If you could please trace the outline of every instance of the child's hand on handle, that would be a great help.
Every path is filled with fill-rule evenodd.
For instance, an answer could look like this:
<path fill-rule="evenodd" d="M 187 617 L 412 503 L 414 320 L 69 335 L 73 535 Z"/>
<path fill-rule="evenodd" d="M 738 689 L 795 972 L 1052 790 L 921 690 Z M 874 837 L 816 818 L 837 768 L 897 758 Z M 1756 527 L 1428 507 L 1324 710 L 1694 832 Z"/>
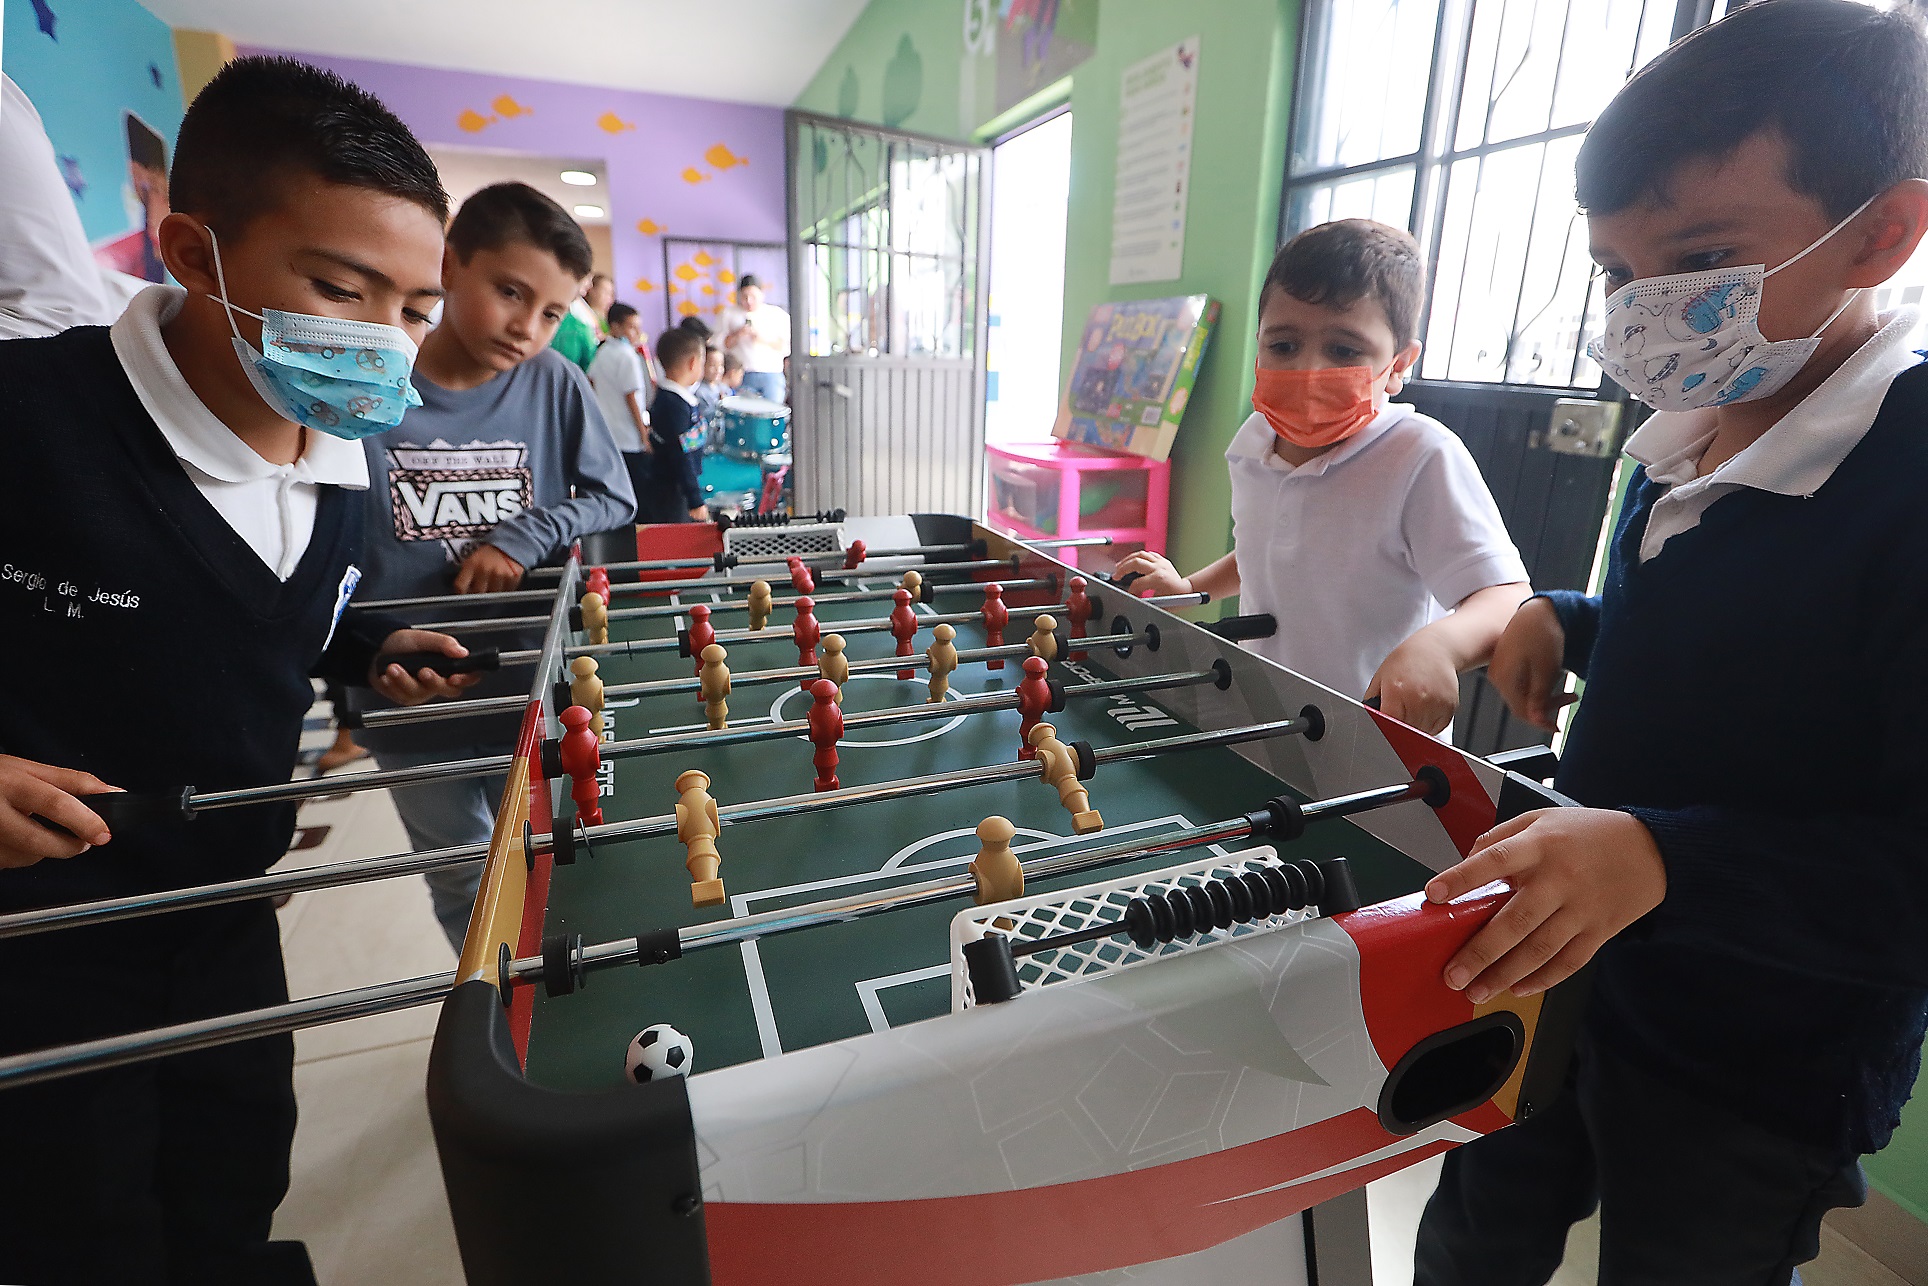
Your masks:
<path fill-rule="evenodd" d="M 0 868 L 26 867 L 46 859 L 68 859 L 111 840 L 111 834 L 100 817 L 75 797 L 119 790 L 88 773 L 0 754 Z M 65 829 L 66 834 L 42 824 L 36 816 Z"/>
<path fill-rule="evenodd" d="M 1389 654 L 1371 680 L 1363 700 L 1379 699 L 1379 708 L 1387 715 L 1435 736 L 1453 720 L 1459 700 L 1459 681 L 1454 659 L 1444 646 L 1422 632 L 1407 639 Z"/>
<path fill-rule="evenodd" d="M 1529 996 L 1555 985 L 1581 968 L 1607 940 L 1657 906 L 1666 894 L 1666 865 L 1649 831 L 1635 816 L 1617 811 L 1579 808 L 1555 808 L 1531 812 L 1508 821 L 1481 836 L 1468 858 L 1429 881 L 1425 891 L 1429 902 L 1444 903 L 1498 879 L 1515 891 L 1484 928 L 1447 963 L 1443 980 L 1477 1004 L 1508 988 L 1517 996 Z"/>
<path fill-rule="evenodd" d="M 460 594 L 496 592 L 512 590 L 519 586 L 525 571 L 523 566 L 494 546 L 484 543 L 477 545 L 465 559 L 453 583 L 454 591 Z"/>
<path fill-rule="evenodd" d="M 1130 592 L 1140 596 L 1157 596 L 1193 593 L 1190 579 L 1180 576 L 1174 564 L 1162 555 L 1146 550 L 1140 550 L 1129 555 L 1118 563 L 1113 573 L 1114 580 L 1121 580 L 1128 575 L 1136 574 L 1141 578 L 1131 583 Z"/>
<path fill-rule="evenodd" d="M 1579 699 L 1576 693 L 1565 692 L 1564 631 L 1549 599 L 1533 598 L 1520 605 L 1501 635 L 1488 668 L 1488 678 L 1516 717 L 1545 730 L 1556 731 L 1559 710 Z"/>
<path fill-rule="evenodd" d="M 710 521 L 711 516 L 707 503 L 688 510 L 688 516 L 692 521 L 700 523 Z"/>
<path fill-rule="evenodd" d="M 405 629 L 390 634 L 383 642 L 379 653 L 371 667 L 370 686 L 390 700 L 400 705 L 416 705 L 437 697 L 453 697 L 482 678 L 479 673 L 460 673 L 444 676 L 425 666 L 412 673 L 384 658 L 395 654 L 429 652 L 453 658 L 467 657 L 468 649 L 452 636 L 432 631 Z"/>

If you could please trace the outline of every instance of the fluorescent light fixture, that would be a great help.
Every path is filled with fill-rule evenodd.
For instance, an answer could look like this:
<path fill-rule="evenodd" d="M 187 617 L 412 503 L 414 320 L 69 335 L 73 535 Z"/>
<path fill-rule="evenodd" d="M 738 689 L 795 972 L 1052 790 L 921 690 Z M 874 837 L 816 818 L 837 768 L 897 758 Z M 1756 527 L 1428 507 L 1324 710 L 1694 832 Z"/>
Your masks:
<path fill-rule="evenodd" d="M 597 185 L 598 177 L 592 173 L 586 171 L 570 169 L 561 171 L 559 176 L 563 182 L 571 185 L 587 187 Z"/>
<path fill-rule="evenodd" d="M 605 217 L 606 212 L 603 206 L 592 204 L 578 204 L 573 206 L 573 213 L 580 218 L 598 219 Z"/>

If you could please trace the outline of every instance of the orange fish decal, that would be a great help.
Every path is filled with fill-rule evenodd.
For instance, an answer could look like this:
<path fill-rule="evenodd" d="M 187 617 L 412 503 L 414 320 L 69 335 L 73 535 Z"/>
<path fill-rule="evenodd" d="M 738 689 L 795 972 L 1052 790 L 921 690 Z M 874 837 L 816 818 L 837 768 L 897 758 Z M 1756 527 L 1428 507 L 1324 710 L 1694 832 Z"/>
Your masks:
<path fill-rule="evenodd" d="M 491 104 L 492 109 L 500 118 L 511 119 L 521 116 L 533 114 L 533 110 L 521 104 L 510 95 L 504 94 L 494 99 Z"/>
<path fill-rule="evenodd" d="M 716 292 L 714 286 L 706 283 L 702 287 L 702 293 L 713 296 Z"/>
<path fill-rule="evenodd" d="M 674 276 L 683 281 L 687 282 L 695 280 L 700 274 L 688 263 L 677 266 L 674 272 Z"/>
<path fill-rule="evenodd" d="M 653 236 L 666 230 L 663 226 L 648 218 L 644 218 L 637 223 L 637 231 L 646 236 Z"/>
<path fill-rule="evenodd" d="M 613 134 L 634 130 L 636 124 L 624 120 L 613 111 L 607 111 L 597 118 L 596 124 L 604 131 Z"/>
<path fill-rule="evenodd" d="M 466 132 L 474 133 L 479 132 L 497 121 L 496 116 L 485 116 L 471 109 L 465 109 L 458 117 L 456 122 L 459 128 Z"/>
<path fill-rule="evenodd" d="M 686 300 L 678 306 L 677 312 L 682 315 L 687 316 L 691 316 L 695 315 L 701 311 L 698 305 L 691 301 Z"/>
<path fill-rule="evenodd" d="M 693 167 L 688 167 L 680 175 L 685 182 L 694 184 L 709 180 L 712 176 Z"/>
<path fill-rule="evenodd" d="M 692 258 L 692 262 L 700 267 L 707 267 L 715 263 L 715 259 L 704 251 L 699 250 Z"/>
<path fill-rule="evenodd" d="M 727 284 L 735 281 L 735 274 L 729 268 L 719 268 L 716 273 L 716 278 L 719 283 Z"/>
<path fill-rule="evenodd" d="M 634 288 L 641 292 L 653 292 L 656 288 L 655 283 L 649 279 L 645 278 L 638 278 L 634 283 Z"/>
<path fill-rule="evenodd" d="M 736 155 L 726 144 L 718 143 L 707 150 L 704 154 L 704 158 L 707 163 L 718 170 L 726 170 L 735 166 L 748 164 L 747 158 Z"/>

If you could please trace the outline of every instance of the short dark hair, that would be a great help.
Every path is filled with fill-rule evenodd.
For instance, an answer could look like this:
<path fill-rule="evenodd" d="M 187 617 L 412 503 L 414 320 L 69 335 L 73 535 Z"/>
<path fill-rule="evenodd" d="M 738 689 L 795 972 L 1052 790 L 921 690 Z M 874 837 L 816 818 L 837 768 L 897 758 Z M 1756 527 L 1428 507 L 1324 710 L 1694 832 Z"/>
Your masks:
<path fill-rule="evenodd" d="M 741 276 L 737 284 L 738 291 L 752 287 L 763 288 L 763 283 L 754 273 L 746 273 Z"/>
<path fill-rule="evenodd" d="M 1818 202 L 1830 219 L 1839 219 L 1900 180 L 1928 176 L 1928 40 L 1920 20 L 1901 6 L 1886 12 L 1851 0 L 1761 0 L 1673 44 L 1627 83 L 1595 120 L 1577 156 L 1576 197 L 1589 213 L 1612 214 L 1645 199 L 1667 199 L 1667 186 L 1683 161 L 1723 156 L 1765 128 L 1778 131 L 1790 150 L 1786 184 Z"/>
<path fill-rule="evenodd" d="M 704 348 L 703 340 L 691 331 L 679 326 L 663 332 L 657 339 L 656 354 L 666 373 L 686 360 L 692 355 L 701 353 Z"/>
<path fill-rule="evenodd" d="M 1424 299 L 1424 267 L 1416 241 L 1407 231 L 1367 219 L 1345 219 L 1314 226 L 1291 238 L 1276 254 L 1268 270 L 1260 293 L 1260 311 L 1269 292 L 1276 287 L 1302 302 L 1345 309 L 1365 297 L 1381 304 L 1399 349 L 1404 349 L 1417 335 L 1420 310 Z"/>
<path fill-rule="evenodd" d="M 711 339 L 714 333 L 713 329 L 699 317 L 694 315 L 689 315 L 682 318 L 678 324 L 678 328 L 695 335 L 705 344 Z"/>
<path fill-rule="evenodd" d="M 742 360 L 737 354 L 726 351 L 723 358 L 725 375 L 734 370 L 742 370 L 744 365 Z"/>
<path fill-rule="evenodd" d="M 609 308 L 606 319 L 609 328 L 613 330 L 637 315 L 637 311 L 634 307 L 621 302 L 613 302 Z"/>
<path fill-rule="evenodd" d="M 413 201 L 442 222 L 448 217 L 448 200 L 435 165 L 411 131 L 375 97 L 333 73 L 286 57 L 248 56 L 229 61 L 198 93 L 181 120 L 169 188 L 172 207 L 200 218 L 231 238 L 238 238 L 252 220 L 277 205 L 290 177 L 307 174 L 331 183 L 368 189 Z"/>
<path fill-rule="evenodd" d="M 558 203 L 526 183 L 511 181 L 487 185 L 464 200 L 447 230 L 447 242 L 465 265 L 480 250 L 496 251 L 512 243 L 528 244 L 552 254 L 565 271 L 578 279 L 589 276 L 593 267 L 592 250 L 580 226 Z"/>

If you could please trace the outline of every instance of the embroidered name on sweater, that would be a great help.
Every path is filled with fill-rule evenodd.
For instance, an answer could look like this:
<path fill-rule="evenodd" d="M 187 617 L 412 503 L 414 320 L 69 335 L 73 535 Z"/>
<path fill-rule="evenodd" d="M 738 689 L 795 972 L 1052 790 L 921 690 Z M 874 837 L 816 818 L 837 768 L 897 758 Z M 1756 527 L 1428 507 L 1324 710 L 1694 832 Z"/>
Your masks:
<path fill-rule="evenodd" d="M 89 605 L 127 610 L 139 609 L 140 594 L 128 588 L 87 586 L 74 579 L 46 573 L 7 562 L 0 565 L 0 586 L 22 592 L 38 600 L 39 611 L 71 618 L 85 618 Z"/>
<path fill-rule="evenodd" d="M 442 541 L 452 545 L 478 540 L 499 523 L 533 506 L 533 476 L 526 447 L 519 444 L 473 444 L 455 448 L 439 441 L 427 447 L 397 446 L 384 450 L 395 535 L 402 542 Z"/>

